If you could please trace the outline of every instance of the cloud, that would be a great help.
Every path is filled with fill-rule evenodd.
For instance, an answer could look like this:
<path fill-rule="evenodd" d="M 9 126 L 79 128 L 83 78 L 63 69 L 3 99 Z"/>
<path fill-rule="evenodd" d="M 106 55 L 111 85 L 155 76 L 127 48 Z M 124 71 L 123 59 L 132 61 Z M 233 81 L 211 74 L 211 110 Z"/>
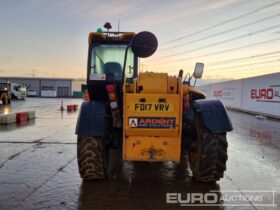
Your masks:
<path fill-rule="evenodd" d="M 185 20 L 189 20 L 194 16 L 203 16 L 204 13 L 209 12 L 230 6 L 230 5 L 234 4 L 240 0 L 216 0 L 218 1 L 211 2 L 209 1 L 206 3 L 201 4 L 200 2 L 188 2 L 184 1 L 177 3 L 179 4 L 169 2 L 167 3 L 163 1 L 162 5 L 160 5 L 162 11 L 158 12 L 154 12 L 154 7 L 152 13 L 149 13 L 151 8 L 147 8 L 146 12 L 141 15 L 138 16 L 136 20 L 135 20 L 137 25 L 138 24 L 148 26 L 152 26 L 161 25 L 169 23 L 173 23 L 177 20 L 181 21 L 185 19 Z"/>
<path fill-rule="evenodd" d="M 54 13 L 57 15 L 68 16 L 77 18 L 95 20 L 91 18 L 115 17 L 127 12 L 133 8 L 135 4 L 133 1 L 128 1 L 122 0 L 116 1 L 110 0 L 106 1 L 86 0 L 81 1 L 75 0 L 48 1 L 46 0 L 28 0 L 28 6 L 34 9 L 43 8 L 49 12 Z"/>
<path fill-rule="evenodd" d="M 7 60 L 11 60 L 12 58 L 12 56 L 0 56 L 0 59 Z"/>
<path fill-rule="evenodd" d="M 13 59 L 13 57 L 11 56 L 0 56 L 0 62 L 3 63 L 10 63 Z"/>
<path fill-rule="evenodd" d="M 207 3 L 201 4 L 197 7 L 191 9 L 187 11 L 185 17 L 198 16 L 207 12 L 212 12 L 210 11 L 221 9 L 229 6 L 233 4 L 234 4 L 240 0 L 218 0 L 214 2 L 210 2 L 210 1 Z"/>
<path fill-rule="evenodd" d="M 216 2 L 208 4 L 205 8 L 203 8 L 204 13 L 206 11 L 208 11 L 218 9 L 226 7 L 237 2 L 239 0 L 219 0 Z"/>
<path fill-rule="evenodd" d="M 105 1 L 95 0 L 59 0 L 55 1 L 43 0 L 28 0 L 26 6 L 28 10 L 37 10 L 39 9 L 59 16 L 63 16 L 81 19 L 85 21 L 95 21 L 99 22 L 101 20 L 121 17 L 122 22 L 130 22 L 136 25 L 138 24 L 148 26 L 154 26 L 162 24 L 170 23 L 174 21 L 192 17 L 206 12 L 226 7 L 238 1 L 239 0 L 223 0 L 207 1 L 203 3 L 199 1 L 155 1 L 141 0 L 137 1 L 117 0 L 109 0 Z"/>

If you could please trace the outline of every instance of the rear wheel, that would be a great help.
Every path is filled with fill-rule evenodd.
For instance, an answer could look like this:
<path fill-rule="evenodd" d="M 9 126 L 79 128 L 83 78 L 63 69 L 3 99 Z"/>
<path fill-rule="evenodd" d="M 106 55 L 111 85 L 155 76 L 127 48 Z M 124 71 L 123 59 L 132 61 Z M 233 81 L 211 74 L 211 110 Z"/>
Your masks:
<path fill-rule="evenodd" d="M 216 134 L 211 133 L 204 125 L 201 120 L 197 118 L 195 121 L 195 126 L 197 134 L 197 139 L 192 144 L 189 151 L 189 159 L 191 168 L 193 173 L 193 177 L 195 181 L 209 182 L 216 181 L 220 180 L 223 176 L 226 169 L 226 162 L 228 157 L 227 154 L 227 149 L 228 145 L 226 137 L 226 133 Z"/>
<path fill-rule="evenodd" d="M 104 179 L 107 177 L 108 159 L 108 152 L 106 148 L 106 146 L 102 138 L 98 137 L 82 136 L 78 136 L 77 147 L 77 157 L 80 176 L 85 180 Z"/>

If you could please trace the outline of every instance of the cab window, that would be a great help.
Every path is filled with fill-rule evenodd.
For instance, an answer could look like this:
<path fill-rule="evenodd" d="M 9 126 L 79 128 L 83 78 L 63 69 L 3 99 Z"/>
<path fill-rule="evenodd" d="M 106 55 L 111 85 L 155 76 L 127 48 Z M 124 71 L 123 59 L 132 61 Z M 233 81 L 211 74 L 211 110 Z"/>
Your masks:
<path fill-rule="evenodd" d="M 126 45 L 99 45 L 93 48 L 92 47 L 91 59 L 90 70 L 90 74 L 112 74 L 116 80 L 120 80 L 122 76 L 123 65 L 124 61 Z M 134 60 L 134 55 L 131 50 L 130 48 L 128 51 L 126 66 L 126 70 L 125 74 L 127 78 L 132 78 L 133 76 Z"/>

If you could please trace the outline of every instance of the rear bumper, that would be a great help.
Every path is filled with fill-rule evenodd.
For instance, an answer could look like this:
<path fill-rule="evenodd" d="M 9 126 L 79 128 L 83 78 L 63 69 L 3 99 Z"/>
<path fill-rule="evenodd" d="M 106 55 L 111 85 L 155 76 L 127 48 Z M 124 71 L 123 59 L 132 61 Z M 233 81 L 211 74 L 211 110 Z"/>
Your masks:
<path fill-rule="evenodd" d="M 140 161 L 172 161 L 179 162 L 181 154 L 180 155 L 181 149 L 181 138 L 177 137 L 156 137 L 136 136 L 130 136 L 125 138 L 123 150 L 123 160 Z"/>

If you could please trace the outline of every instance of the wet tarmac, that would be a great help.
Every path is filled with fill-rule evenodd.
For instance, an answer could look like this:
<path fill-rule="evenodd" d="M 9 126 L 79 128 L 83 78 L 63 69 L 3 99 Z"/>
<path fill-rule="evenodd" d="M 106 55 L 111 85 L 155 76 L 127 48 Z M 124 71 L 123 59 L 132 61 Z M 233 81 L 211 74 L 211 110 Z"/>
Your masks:
<path fill-rule="evenodd" d="M 164 163 L 130 162 L 116 162 L 108 180 L 104 181 L 82 183 L 78 173 L 76 155 L 76 137 L 74 133 L 78 112 L 72 113 L 62 113 L 58 110 L 62 99 L 47 99 L 29 98 L 25 101 L 13 101 L 10 108 L 0 105 L 0 113 L 35 110 L 37 119 L 23 124 L 14 124 L 7 126 L 0 126 L 0 210 L 21 209 L 117 209 L 123 210 L 132 209 L 224 209 L 280 209 L 280 121 L 268 119 L 258 119 L 254 116 L 229 110 L 230 116 L 235 130 L 228 134 L 229 147 L 228 151 L 229 159 L 227 163 L 227 170 L 223 179 L 215 184 L 205 184 L 192 181 L 185 154 L 183 161 L 179 165 L 169 162 Z M 220 197 L 229 198 L 214 204 L 206 206 L 182 206 L 178 203 L 167 203 L 167 193 L 180 193 L 184 195 L 198 193 L 206 193 L 217 192 Z M 249 196 L 253 194 L 262 196 L 262 202 L 248 200 L 242 201 L 242 206 L 233 203 L 230 199 L 233 194 L 240 196 Z M 63 99 L 64 105 L 71 104 L 81 104 L 81 99 Z"/>

